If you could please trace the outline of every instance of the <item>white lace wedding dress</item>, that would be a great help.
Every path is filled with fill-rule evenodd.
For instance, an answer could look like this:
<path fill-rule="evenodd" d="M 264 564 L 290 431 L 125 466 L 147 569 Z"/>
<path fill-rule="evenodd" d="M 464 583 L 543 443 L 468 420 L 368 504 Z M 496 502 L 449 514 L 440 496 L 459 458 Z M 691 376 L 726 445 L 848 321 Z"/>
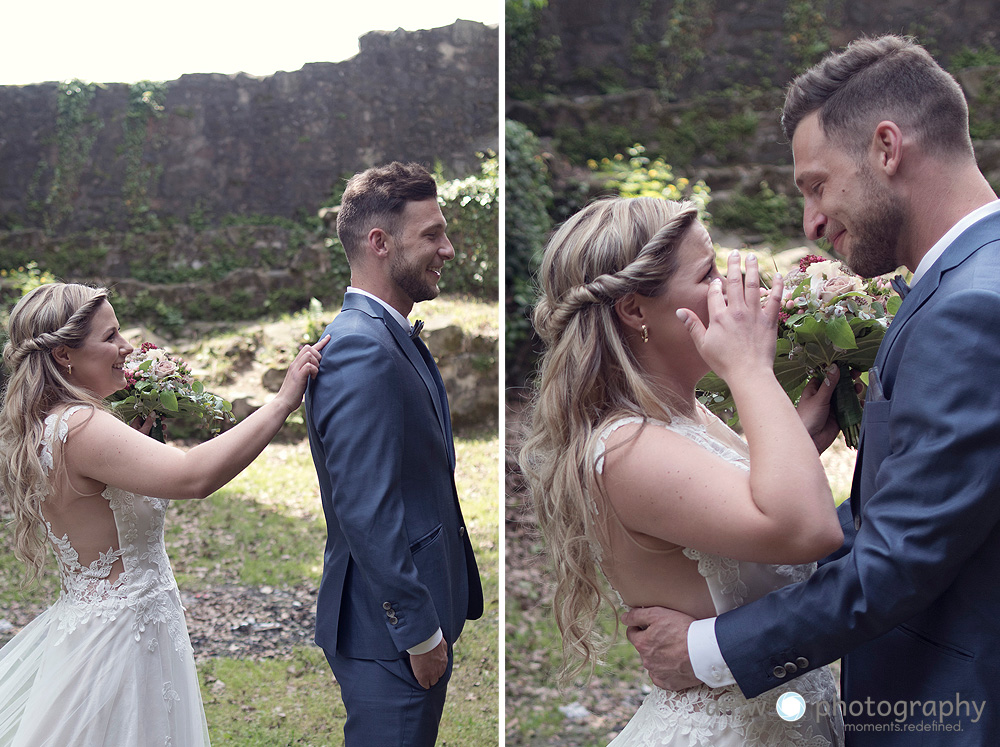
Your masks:
<path fill-rule="evenodd" d="M 109 486 L 103 494 L 113 513 L 120 544 L 83 567 L 69 536 L 56 537 L 48 526 L 48 535 L 58 562 L 62 588 L 58 600 L 0 649 L 0 747 L 199 747 L 210 744 L 194 661 L 177 586 L 164 548 L 163 529 L 166 500 L 139 496 Z M 41 457 L 46 470 L 53 468 L 52 439 L 67 440 L 67 419 L 77 408 L 70 408 L 61 418 L 47 417 Z M 125 570 L 113 578 L 117 560 Z"/>
<path fill-rule="evenodd" d="M 714 689 L 705 685 L 678 692 L 654 688 L 620 734 L 611 743 L 611 747 L 827 747 L 844 745 L 844 728 L 837 706 L 837 695 L 833 675 L 823 666 L 755 698 L 746 699 L 736 685 Z M 685 547 L 683 554 L 698 563 L 698 572 L 705 578 L 717 615 L 752 601 L 773 590 L 810 577 L 816 565 L 769 565 L 737 561 Z M 672 424 L 647 419 L 648 427 L 663 427 L 682 435 L 735 465 L 749 471 L 749 453 L 745 443 L 720 421 L 705 411 L 714 421 L 711 434 L 709 427 L 684 418 L 676 418 Z M 790 690 L 800 694 L 807 704 L 804 716 L 796 721 L 785 721 L 778 715 L 776 704 L 779 697 Z M 641 423 L 643 418 L 631 417 L 613 422 L 602 431 L 596 454 L 598 472 L 602 471 L 606 440 L 616 429 L 631 423 Z"/>

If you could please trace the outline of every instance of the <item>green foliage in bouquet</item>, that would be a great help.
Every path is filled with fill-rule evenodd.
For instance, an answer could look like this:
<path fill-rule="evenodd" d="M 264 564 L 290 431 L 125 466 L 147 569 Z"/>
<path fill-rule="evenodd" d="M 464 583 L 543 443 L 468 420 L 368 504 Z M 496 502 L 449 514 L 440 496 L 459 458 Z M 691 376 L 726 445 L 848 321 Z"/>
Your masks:
<path fill-rule="evenodd" d="M 811 254 L 801 260 L 798 270 L 785 277 L 774 366 L 775 376 L 794 403 L 810 379 L 817 376 L 824 377 L 833 364 L 840 368 L 840 379 L 834 395 L 834 404 L 839 424 L 849 447 L 856 449 L 861 419 L 861 410 L 850 369 L 867 372 L 872 366 L 889 323 L 902 302 L 884 278 L 862 279 L 840 264 Z M 716 415 L 729 416 L 730 425 L 739 422 L 729 388 L 720 377 L 711 372 L 699 382 L 700 398 Z"/>
<path fill-rule="evenodd" d="M 150 435 L 161 442 L 165 441 L 162 418 L 180 418 L 200 424 L 212 435 L 219 433 L 225 424 L 234 422 L 231 403 L 205 389 L 203 384 L 192 377 L 190 370 L 185 362 L 150 343 L 143 343 L 139 349 L 128 356 L 125 364 L 126 388 L 110 396 L 108 405 L 124 420 L 128 423 L 138 417 L 145 418 L 155 416 L 156 420 Z"/>

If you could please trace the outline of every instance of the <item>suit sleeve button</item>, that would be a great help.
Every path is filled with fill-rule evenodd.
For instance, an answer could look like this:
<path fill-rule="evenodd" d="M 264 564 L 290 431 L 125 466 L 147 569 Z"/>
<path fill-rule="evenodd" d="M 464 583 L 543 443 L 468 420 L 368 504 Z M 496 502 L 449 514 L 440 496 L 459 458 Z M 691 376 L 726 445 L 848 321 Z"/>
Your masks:
<path fill-rule="evenodd" d="M 392 609 L 391 608 L 391 603 L 387 601 L 383 603 L 383 609 L 388 610 Z"/>
<path fill-rule="evenodd" d="M 798 668 L 795 663 L 789 662 L 784 665 L 784 669 L 787 674 L 791 675 L 797 672 Z"/>
<path fill-rule="evenodd" d="M 784 666 L 775 666 L 771 673 L 777 678 L 781 679 L 786 676 L 786 672 Z"/>
<path fill-rule="evenodd" d="M 809 667 L 809 661 L 804 657 L 798 657 L 795 662 L 800 669 L 805 669 Z"/>

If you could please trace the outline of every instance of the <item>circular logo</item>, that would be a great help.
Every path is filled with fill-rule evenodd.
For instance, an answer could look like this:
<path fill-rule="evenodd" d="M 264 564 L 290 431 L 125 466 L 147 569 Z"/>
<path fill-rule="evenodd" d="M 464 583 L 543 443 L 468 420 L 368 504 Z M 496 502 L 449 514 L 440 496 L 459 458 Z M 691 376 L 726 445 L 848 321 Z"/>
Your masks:
<path fill-rule="evenodd" d="M 801 719 L 805 713 L 806 705 L 804 698 L 798 693 L 793 691 L 783 693 L 777 700 L 776 705 L 776 710 L 778 714 L 783 720 L 792 722 Z"/>

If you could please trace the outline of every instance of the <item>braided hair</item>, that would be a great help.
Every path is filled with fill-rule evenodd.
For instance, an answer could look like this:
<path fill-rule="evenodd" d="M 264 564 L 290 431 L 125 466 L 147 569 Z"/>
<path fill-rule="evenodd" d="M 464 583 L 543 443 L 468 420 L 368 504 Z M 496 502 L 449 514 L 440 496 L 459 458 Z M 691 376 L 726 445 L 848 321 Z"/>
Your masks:
<path fill-rule="evenodd" d="M 604 603 L 616 607 L 600 578 L 595 555 L 602 534 L 594 497 L 603 490 L 594 465 L 594 449 L 602 428 L 611 421 L 630 414 L 670 421 L 673 408 L 653 392 L 628 344 L 615 305 L 629 294 L 659 297 L 678 266 L 676 249 L 697 218 L 697 209 L 690 203 L 645 197 L 601 199 L 587 206 L 559 228 L 547 244 L 539 274 L 539 300 L 532 315 L 535 329 L 545 346 L 536 380 L 529 432 L 518 455 L 555 568 L 556 584 L 554 610 L 563 641 L 564 681 L 589 666 L 591 671 L 608 646 L 595 629 L 597 615 Z"/>
<path fill-rule="evenodd" d="M 46 555 L 44 536 L 45 521 L 40 506 L 50 492 L 51 486 L 39 454 L 46 415 L 77 404 L 104 408 L 103 403 L 90 392 L 71 383 L 51 352 L 61 346 L 78 349 L 88 335 L 94 313 L 108 298 L 107 290 L 76 284 L 53 283 L 41 286 L 26 294 L 10 312 L 9 337 L 3 349 L 3 362 L 9 373 L 0 407 L 0 488 L 13 509 L 14 553 L 27 566 L 26 583 L 33 582 L 44 566 Z"/>

